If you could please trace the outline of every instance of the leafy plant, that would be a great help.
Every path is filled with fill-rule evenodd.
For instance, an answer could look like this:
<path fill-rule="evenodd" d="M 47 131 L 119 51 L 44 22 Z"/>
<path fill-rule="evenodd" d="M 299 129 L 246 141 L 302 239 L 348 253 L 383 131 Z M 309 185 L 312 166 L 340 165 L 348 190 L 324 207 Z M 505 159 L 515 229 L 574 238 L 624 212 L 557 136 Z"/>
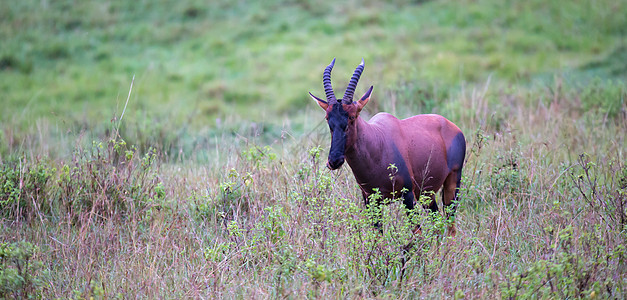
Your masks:
<path fill-rule="evenodd" d="M 46 274 L 43 268 L 43 262 L 34 258 L 39 248 L 31 243 L 22 241 L 12 243 L 0 242 L 0 298 L 29 299 L 39 297 L 45 287 L 45 283 L 44 279 Z"/>
<path fill-rule="evenodd" d="M 58 184 L 59 188 L 57 196 L 61 201 L 65 210 L 72 216 L 75 222 L 83 223 L 89 220 L 102 221 L 110 219 L 117 221 L 139 221 L 149 219 L 153 211 L 162 208 L 165 192 L 163 184 L 154 171 L 158 168 L 157 154 L 154 150 L 150 150 L 142 156 L 134 146 L 128 146 L 124 140 L 111 139 L 107 142 L 94 142 L 90 150 L 78 149 L 73 156 L 71 164 L 64 164 L 61 168 Z"/>
<path fill-rule="evenodd" d="M 578 157 L 576 162 L 569 171 L 570 182 L 579 194 L 580 198 L 584 201 L 591 210 L 599 214 L 602 219 L 617 230 L 623 230 L 627 225 L 627 184 L 625 184 L 627 176 L 627 167 L 623 165 L 620 161 L 613 161 L 608 164 L 600 162 L 593 162 L 588 153 L 582 153 Z M 609 169 L 605 172 L 601 172 L 600 169 Z"/>
<path fill-rule="evenodd" d="M 583 298 L 608 297 L 614 297 L 616 292 L 622 293 L 620 283 L 612 282 L 611 280 L 595 281 L 599 273 L 606 273 L 608 266 L 616 261 L 617 255 L 621 256 L 621 246 L 613 252 L 603 246 L 604 242 L 596 235 L 590 235 L 586 234 L 578 240 L 574 240 L 574 229 L 570 226 L 561 230 L 558 234 L 559 240 L 550 246 L 554 253 L 547 259 L 539 260 L 530 264 L 530 266 L 522 271 L 512 273 L 502 285 L 503 295 L 510 299 L 520 297 L 526 298 L 535 297 Z M 581 247 L 590 247 L 597 248 L 593 256 L 586 256 L 581 253 Z"/>
<path fill-rule="evenodd" d="M 50 213 L 52 204 L 47 193 L 47 184 L 56 172 L 55 168 L 50 166 L 47 161 L 28 162 L 25 158 L 9 162 L 0 165 L 0 209 L 1 213 L 4 218 L 25 218 L 29 219 L 36 216 L 46 215 Z"/>

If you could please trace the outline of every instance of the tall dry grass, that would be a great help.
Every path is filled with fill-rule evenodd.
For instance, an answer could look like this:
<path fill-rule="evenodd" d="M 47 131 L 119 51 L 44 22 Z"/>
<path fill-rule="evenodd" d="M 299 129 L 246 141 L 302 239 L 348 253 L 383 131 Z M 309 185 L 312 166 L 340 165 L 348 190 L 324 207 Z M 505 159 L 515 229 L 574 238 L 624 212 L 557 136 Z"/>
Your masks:
<path fill-rule="evenodd" d="M 113 135 L 87 146 L 79 142 L 69 157 L 45 158 L 33 153 L 3 160 L 2 221 L 2 293 L 3 297 L 96 298 L 414 298 L 418 297 L 483 298 L 625 298 L 627 282 L 625 261 L 627 172 L 625 161 L 625 102 L 617 115 L 585 110 L 574 89 L 558 93 L 559 88 L 518 90 L 486 85 L 460 90 L 452 100 L 442 102 L 436 109 L 459 125 L 466 133 L 468 149 L 457 219 L 458 234 L 454 239 L 441 236 L 447 221 L 418 210 L 413 217 L 425 227 L 422 236 L 412 236 L 408 220 L 399 204 L 391 204 L 378 212 L 365 208 L 348 167 L 333 172 L 323 168 L 329 136 L 317 111 L 307 112 L 311 130 L 301 137 L 285 134 L 266 144 L 253 134 L 236 136 L 222 135 L 209 151 L 219 159 L 191 158 L 165 161 L 161 150 L 142 151 Z M 384 217 L 384 234 L 372 229 L 371 217 L 378 213 Z M 33 137 L 26 143 L 46 144 Z M 408 102 L 395 104 L 413 109 Z"/>

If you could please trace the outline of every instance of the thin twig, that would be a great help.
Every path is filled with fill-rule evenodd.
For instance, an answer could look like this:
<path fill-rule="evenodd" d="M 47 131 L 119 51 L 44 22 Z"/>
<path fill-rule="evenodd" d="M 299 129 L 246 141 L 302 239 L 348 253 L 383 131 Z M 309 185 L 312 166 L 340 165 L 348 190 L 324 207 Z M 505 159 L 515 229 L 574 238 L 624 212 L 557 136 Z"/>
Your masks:
<path fill-rule="evenodd" d="M 134 74 L 130 85 L 129 91 L 126 102 L 119 120 L 118 123 L 116 130 L 116 134 L 117 136 L 119 132 L 119 128 L 126 109 L 130 98 L 134 82 L 135 76 Z"/>

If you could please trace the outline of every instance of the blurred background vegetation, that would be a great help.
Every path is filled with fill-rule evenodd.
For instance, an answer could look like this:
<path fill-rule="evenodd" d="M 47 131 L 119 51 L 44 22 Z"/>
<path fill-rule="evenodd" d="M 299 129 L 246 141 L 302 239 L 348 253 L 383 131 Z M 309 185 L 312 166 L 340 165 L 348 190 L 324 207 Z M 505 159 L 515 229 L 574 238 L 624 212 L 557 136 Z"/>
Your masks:
<path fill-rule="evenodd" d="M 166 120 L 172 125 L 200 128 L 219 125 L 227 117 L 271 124 L 300 114 L 313 104 L 307 96 L 308 90 L 322 96 L 321 72 L 334 56 L 338 59 L 333 78 L 338 94 L 343 91 L 353 69 L 363 56 L 367 67 L 356 93 L 361 93 L 371 84 L 375 86 L 375 97 L 382 99 L 388 92 L 413 87 L 409 92 L 436 91 L 431 98 L 447 97 L 450 90 L 469 83 L 500 82 L 522 86 L 552 81 L 557 74 L 570 80 L 613 79 L 624 83 L 627 73 L 627 6 L 625 1 L 488 1 L 342 1 L 277 0 L 261 1 L 189 1 L 167 0 L 145 1 L 71 1 L 26 0 L 0 2 L 0 87 L 3 108 L 0 113 L 3 126 L 31 127 L 34 120 L 43 119 L 56 126 L 90 129 L 106 124 L 121 113 L 133 74 L 137 77 L 128 110 L 131 119 Z"/>
<path fill-rule="evenodd" d="M 568 1 L 420 0 L 375 1 L 285 0 L 247 1 L 154 0 L 150 1 L 0 0 L 0 259 L 0 298 L 201 298 L 205 295 L 242 298 L 454 298 L 625 298 L 627 283 L 627 177 L 625 133 L 627 126 L 627 0 Z M 400 206 L 388 205 L 385 235 L 375 234 L 349 167 L 332 172 L 323 167 L 329 138 L 323 114 L 306 92 L 323 96 L 322 70 L 334 57 L 333 86 L 340 95 L 362 57 L 367 65 L 355 94 L 359 96 L 372 84 L 375 93 L 362 115 L 367 118 L 382 110 L 404 117 L 421 113 L 442 113 L 464 131 L 468 146 L 457 216 L 458 234 L 454 244 L 442 237 L 445 221 L 424 219 L 424 236 L 411 235 Z M 411 239 L 418 241 L 407 261 L 402 245 Z"/>

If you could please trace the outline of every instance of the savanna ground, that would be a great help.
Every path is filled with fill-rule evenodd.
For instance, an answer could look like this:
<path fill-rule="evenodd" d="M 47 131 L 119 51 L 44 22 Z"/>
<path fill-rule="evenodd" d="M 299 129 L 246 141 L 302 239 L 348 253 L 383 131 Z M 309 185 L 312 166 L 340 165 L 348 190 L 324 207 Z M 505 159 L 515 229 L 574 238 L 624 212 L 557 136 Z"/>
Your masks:
<path fill-rule="evenodd" d="M 625 298 L 627 293 L 627 174 L 625 133 L 627 129 L 627 3 L 623 1 L 394 1 L 384 5 L 374 1 L 267 1 L 256 3 L 229 1 L 1 1 L 0 5 L 0 129 L 0 298 Z M 378 211 L 364 207 L 348 165 L 333 173 L 324 167 L 330 138 L 322 113 L 307 95 L 308 90 L 322 96 L 321 72 L 334 56 L 339 58 L 333 73 L 333 85 L 340 94 L 362 56 L 367 64 L 355 94 L 374 84 L 374 95 L 363 114 L 366 118 L 382 110 L 404 117 L 420 113 L 440 113 L 457 124 L 465 133 L 468 147 L 457 216 L 457 237 L 445 237 L 446 220 L 417 209 L 411 218 L 422 224 L 423 234 L 413 237 L 406 214 L 396 202 Z M 384 219 L 383 235 L 372 229 L 372 217 L 380 213 Z"/>

